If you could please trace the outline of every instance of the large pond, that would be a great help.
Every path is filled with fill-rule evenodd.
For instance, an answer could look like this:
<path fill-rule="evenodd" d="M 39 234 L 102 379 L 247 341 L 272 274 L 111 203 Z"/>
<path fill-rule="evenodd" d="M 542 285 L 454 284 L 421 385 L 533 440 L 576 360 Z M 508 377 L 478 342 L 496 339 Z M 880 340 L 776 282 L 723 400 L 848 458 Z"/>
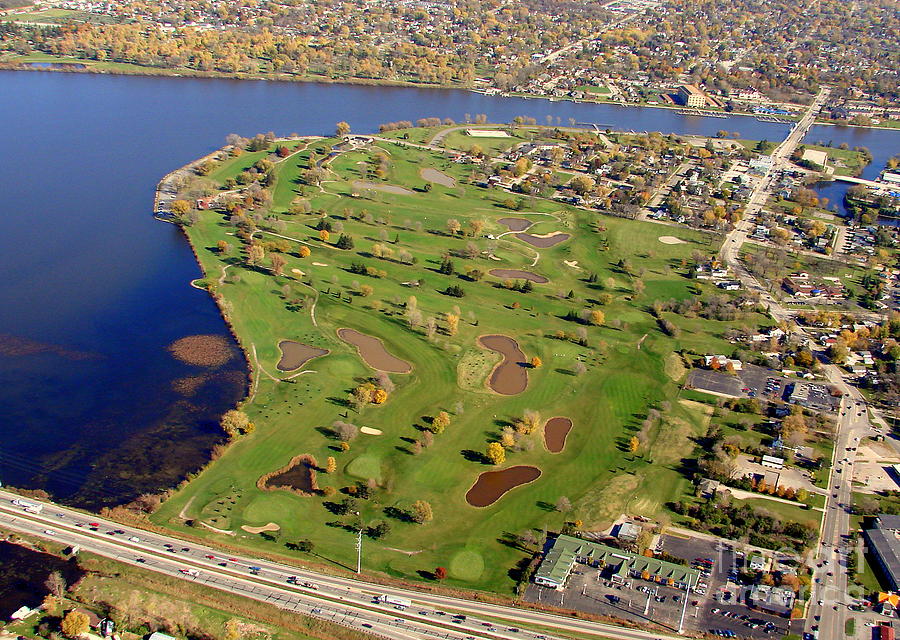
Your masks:
<path fill-rule="evenodd" d="M 740 132 L 744 137 L 778 139 L 788 128 L 741 117 L 722 119 L 678 116 L 674 111 L 490 97 L 465 91 L 18 71 L 0 72 L 0 116 L 5 125 L 0 211 L 4 222 L 0 248 L 0 399 L 5 415 L 0 424 L 0 480 L 7 484 L 47 489 L 57 498 L 92 509 L 170 486 L 203 463 L 218 436 L 217 418 L 243 395 L 246 379 L 245 365 L 239 356 L 218 367 L 199 366 L 176 358 L 166 347 L 189 335 L 230 337 L 208 295 L 187 285 L 200 272 L 178 229 L 151 219 L 153 188 L 163 174 L 220 146 L 228 133 L 329 133 L 344 119 L 358 132 L 375 131 L 379 123 L 428 116 L 463 118 L 483 113 L 492 121 L 509 121 L 518 114 L 568 124 L 569 118 L 615 128 L 712 135 L 720 129 Z"/>

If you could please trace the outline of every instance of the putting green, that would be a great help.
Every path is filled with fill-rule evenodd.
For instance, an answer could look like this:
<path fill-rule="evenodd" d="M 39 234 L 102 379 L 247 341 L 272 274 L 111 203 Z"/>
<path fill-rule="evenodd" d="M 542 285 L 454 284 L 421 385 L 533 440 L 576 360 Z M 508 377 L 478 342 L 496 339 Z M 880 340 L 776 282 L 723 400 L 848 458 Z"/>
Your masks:
<path fill-rule="evenodd" d="M 484 561 L 482 555 L 474 551 L 465 549 L 456 553 L 451 560 L 449 568 L 449 572 L 451 576 L 457 579 L 472 582 L 478 581 L 484 570 Z"/>
<path fill-rule="evenodd" d="M 360 455 L 349 463 L 346 468 L 346 473 L 362 480 L 367 480 L 374 477 L 379 483 L 381 480 L 381 458 L 371 455 Z"/>
<path fill-rule="evenodd" d="M 284 491 L 275 491 L 261 494 L 254 498 L 244 509 L 242 515 L 243 523 L 251 525 L 259 525 L 271 522 L 280 523 L 286 515 L 296 511 L 297 507 L 296 501 L 302 499 Z"/>

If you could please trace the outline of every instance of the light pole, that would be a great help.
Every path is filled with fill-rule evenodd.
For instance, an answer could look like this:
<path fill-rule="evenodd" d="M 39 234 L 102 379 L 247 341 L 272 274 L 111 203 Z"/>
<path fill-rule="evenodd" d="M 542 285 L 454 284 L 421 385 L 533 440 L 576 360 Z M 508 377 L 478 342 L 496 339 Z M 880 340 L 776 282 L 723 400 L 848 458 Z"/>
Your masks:
<path fill-rule="evenodd" d="M 360 519 L 359 527 L 357 533 L 356 547 L 357 553 L 357 562 L 356 573 L 359 574 L 361 573 L 361 563 L 362 543 L 363 525 L 360 512 L 356 511 L 355 515 L 359 517 Z"/>

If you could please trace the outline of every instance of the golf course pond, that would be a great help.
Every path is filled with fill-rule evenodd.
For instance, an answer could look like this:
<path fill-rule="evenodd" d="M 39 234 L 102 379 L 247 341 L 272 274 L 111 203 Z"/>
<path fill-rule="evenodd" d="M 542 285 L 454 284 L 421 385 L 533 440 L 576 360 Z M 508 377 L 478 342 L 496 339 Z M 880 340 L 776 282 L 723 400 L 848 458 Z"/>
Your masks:
<path fill-rule="evenodd" d="M 516 233 L 515 237 L 529 244 L 538 248 L 549 248 L 569 239 L 572 235 L 562 232 L 553 232 L 555 233 L 544 235 L 537 235 L 526 233 Z"/>
<path fill-rule="evenodd" d="M 293 457 L 287 465 L 275 471 L 262 476 L 257 482 L 257 487 L 262 490 L 272 490 L 283 489 L 306 496 L 315 494 L 318 490 L 316 475 L 317 461 L 313 456 L 305 454 Z"/>
<path fill-rule="evenodd" d="M 549 282 L 547 278 L 531 272 L 527 271 L 511 269 L 491 269 L 488 273 L 493 276 L 505 279 L 520 279 L 529 280 L 535 283 L 542 284 Z"/>
<path fill-rule="evenodd" d="M 552 453 L 559 453 L 564 449 L 567 437 L 573 425 L 572 420 L 566 417 L 553 417 L 548 420 L 544 427 L 544 439 L 546 448 Z"/>
<path fill-rule="evenodd" d="M 504 225 L 511 231 L 524 231 L 534 224 L 529 220 L 523 218 L 509 217 L 505 217 L 497 220 L 498 223 Z"/>
<path fill-rule="evenodd" d="M 330 350 L 313 347 L 299 342 L 288 340 L 282 340 L 278 345 L 282 355 L 276 366 L 279 371 L 292 371 L 298 369 L 311 360 L 328 354 Z"/>
<path fill-rule="evenodd" d="M 365 361 L 367 365 L 374 369 L 387 372 L 404 374 L 412 371 L 411 364 L 389 353 L 380 339 L 375 337 L 364 334 L 352 329 L 342 328 L 337 331 L 338 337 L 348 343 L 356 347 L 361 358 Z"/>
<path fill-rule="evenodd" d="M 517 465 L 506 469 L 481 473 L 475 483 L 466 494 L 466 500 L 471 506 L 484 507 L 493 504 L 507 492 L 521 485 L 529 483 L 539 478 L 542 472 L 539 468 L 533 466 Z"/>
<path fill-rule="evenodd" d="M 525 355 L 515 340 L 507 336 L 498 334 L 480 336 L 477 341 L 481 347 L 500 353 L 503 357 L 502 361 L 495 366 L 488 381 L 490 388 L 501 395 L 515 395 L 521 393 L 527 388 L 528 380 L 527 365 Z"/>

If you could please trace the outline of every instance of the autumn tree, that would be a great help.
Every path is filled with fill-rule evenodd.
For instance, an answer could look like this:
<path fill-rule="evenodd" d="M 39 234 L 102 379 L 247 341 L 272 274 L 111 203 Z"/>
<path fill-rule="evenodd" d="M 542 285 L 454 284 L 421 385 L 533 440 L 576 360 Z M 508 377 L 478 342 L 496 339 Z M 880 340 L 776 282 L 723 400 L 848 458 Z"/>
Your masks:
<path fill-rule="evenodd" d="M 226 412 L 221 418 L 220 425 L 229 438 L 233 438 L 240 434 L 249 432 L 251 423 L 247 414 L 239 410 L 233 409 Z"/>
<path fill-rule="evenodd" d="M 486 452 L 486 456 L 490 463 L 495 465 L 499 465 L 506 461 L 506 451 L 500 442 L 491 442 L 487 445 Z"/>
<path fill-rule="evenodd" d="M 410 516 L 414 522 L 421 524 L 431 521 L 433 518 L 433 513 L 432 508 L 429 502 L 422 500 L 416 500 L 412 505 L 410 511 Z"/>
<path fill-rule="evenodd" d="M 318 234 L 319 239 L 326 244 L 329 240 L 330 235 L 327 229 L 321 229 Z"/>
<path fill-rule="evenodd" d="M 244 634 L 243 633 L 240 620 L 236 618 L 232 618 L 227 620 L 224 626 L 224 640 L 241 640 Z"/>
<path fill-rule="evenodd" d="M 437 434 L 442 433 L 450 423 L 450 417 L 448 413 L 442 410 L 432 419 L 431 427 L 431 431 Z"/>
<path fill-rule="evenodd" d="M 533 368 L 539 368 L 543 365 L 541 358 L 537 356 L 533 356 L 530 360 L 529 364 Z"/>
<path fill-rule="evenodd" d="M 247 250 L 247 262 L 251 265 L 259 265 L 263 260 L 265 256 L 265 250 L 260 244 L 251 244 Z"/>
<path fill-rule="evenodd" d="M 54 571 L 49 574 L 47 579 L 45 580 L 44 585 L 53 597 L 60 598 L 64 595 L 67 589 L 67 584 L 65 579 L 59 571 Z"/>
<path fill-rule="evenodd" d="M 565 496 L 560 496 L 555 504 L 555 509 L 560 512 L 565 513 L 571 511 L 572 507 L 571 501 Z"/>
<path fill-rule="evenodd" d="M 433 573 L 436 580 L 444 580 L 447 576 L 447 569 L 443 567 L 436 567 Z"/>
<path fill-rule="evenodd" d="M 455 235 L 459 233 L 461 229 L 461 225 L 459 221 L 453 218 L 448 219 L 446 224 L 448 232 L 452 235 Z"/>
<path fill-rule="evenodd" d="M 336 136 L 341 137 L 346 135 L 350 133 L 351 129 L 350 125 L 345 121 L 341 121 L 336 124 Z"/>
<path fill-rule="evenodd" d="M 459 315 L 451 313 L 445 313 L 445 321 L 447 325 L 447 331 L 450 336 L 454 336 L 457 334 L 460 317 Z"/>
<path fill-rule="evenodd" d="M 311 254 L 311 250 L 306 246 L 300 246 L 297 252 L 297 253 L 300 258 L 307 258 Z"/>
<path fill-rule="evenodd" d="M 379 388 L 374 391 L 372 398 L 372 404 L 382 404 L 388 399 L 388 393 L 385 389 Z"/>
<path fill-rule="evenodd" d="M 271 264 L 272 268 L 272 272 L 276 275 L 281 276 L 283 273 L 284 268 L 286 264 L 286 259 L 282 255 L 278 254 L 273 254 L 270 259 Z"/>
<path fill-rule="evenodd" d="M 632 436 L 629 442 L 628 446 L 629 452 L 633 454 L 636 453 L 640 445 L 640 441 L 636 436 Z"/>
<path fill-rule="evenodd" d="M 332 456 L 328 456 L 326 463 L 326 467 L 325 469 L 326 473 L 334 473 L 337 468 L 336 458 Z"/>
<path fill-rule="evenodd" d="M 177 215 L 181 216 L 186 214 L 191 208 L 191 204 L 189 201 L 182 199 L 177 199 L 172 202 L 170 206 L 171 212 Z"/>
<path fill-rule="evenodd" d="M 589 321 L 592 325 L 599 326 L 603 325 L 605 321 L 605 315 L 603 311 L 596 309 L 590 311 L 589 317 Z"/>
<path fill-rule="evenodd" d="M 64 635 L 70 638 L 76 638 L 87 632 L 90 628 L 88 615 L 78 610 L 72 610 L 66 614 L 61 623 L 61 629 Z"/>

